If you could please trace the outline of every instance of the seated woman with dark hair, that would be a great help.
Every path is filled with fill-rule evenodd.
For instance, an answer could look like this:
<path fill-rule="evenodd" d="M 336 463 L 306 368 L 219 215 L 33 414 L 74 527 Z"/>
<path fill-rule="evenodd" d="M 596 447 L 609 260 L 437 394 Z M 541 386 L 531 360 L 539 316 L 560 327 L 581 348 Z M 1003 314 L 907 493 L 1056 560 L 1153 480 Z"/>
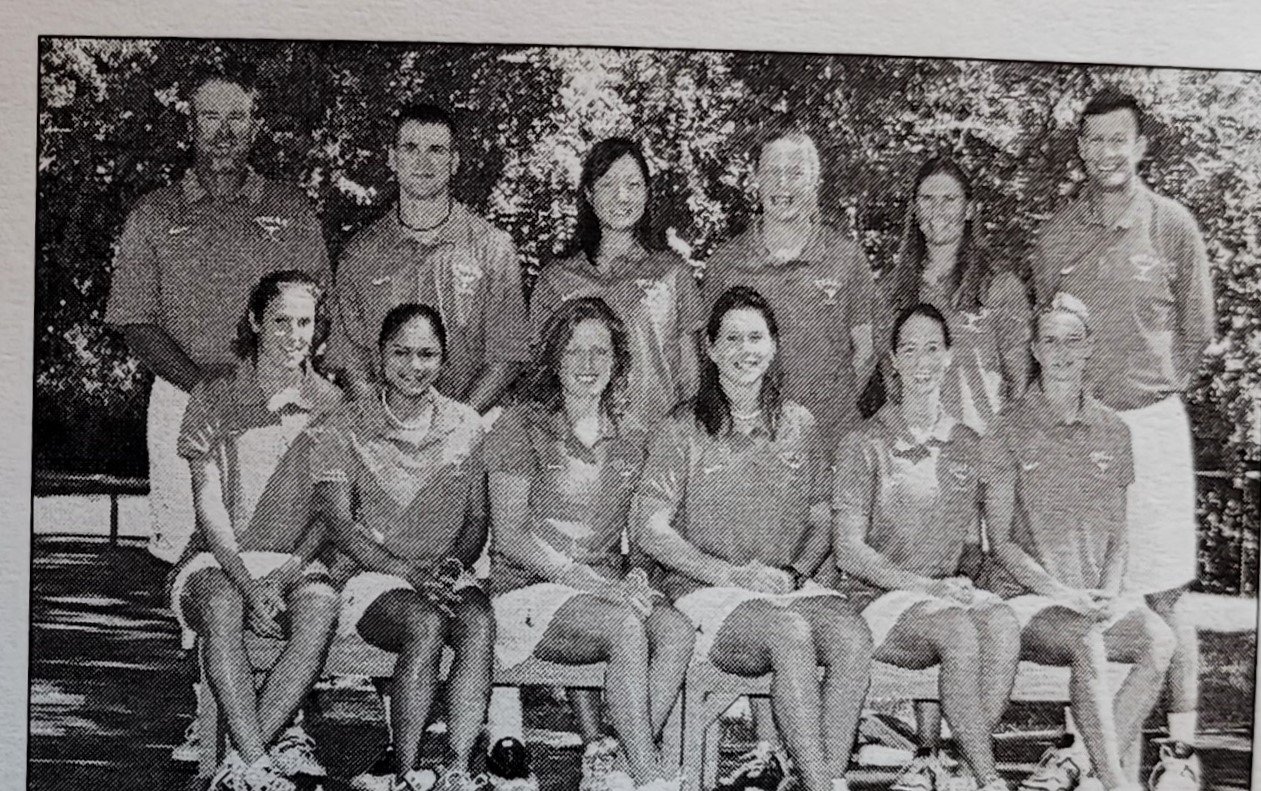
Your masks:
<path fill-rule="evenodd" d="M 381 387 L 375 397 L 347 403 L 311 432 L 315 439 L 312 467 L 317 506 L 350 563 L 338 562 L 334 576 L 344 580 L 340 633 L 357 634 L 372 645 L 397 654 L 390 699 L 394 768 L 386 775 L 375 769 L 354 779 L 352 787 L 369 791 L 428 791 L 438 781 L 445 791 L 465 791 L 476 786 L 468 774 L 469 760 L 483 723 L 491 685 L 495 625 L 488 597 L 467 572 L 485 544 L 485 474 L 480 448 L 482 432 L 479 416 L 471 407 L 441 395 L 433 388 L 446 359 L 446 334 L 440 315 L 428 306 L 404 303 L 385 316 L 378 341 Z M 421 742 L 438 682 L 443 649 L 449 645 L 455 654 L 447 683 L 450 754 L 443 768 L 418 767 Z"/>
<path fill-rule="evenodd" d="M 310 442 L 302 433 L 308 422 L 342 403 L 341 392 L 312 368 L 311 356 L 328 332 L 319 290 L 313 277 L 297 270 L 268 274 L 254 287 L 234 345 L 240 361 L 234 371 L 199 383 L 192 392 L 179 435 L 178 452 L 190 465 L 197 530 L 173 574 L 171 603 L 189 646 L 194 633 L 199 640 L 206 679 L 225 718 L 233 748 L 211 782 L 212 789 L 287 791 L 295 788 L 286 775 L 324 775 L 309 738 L 296 725 L 272 742 L 297 710 L 321 670 L 336 621 L 337 598 L 322 564 L 312 559 L 323 543 L 323 526 L 311 517 L 308 466 Z M 245 628 L 262 637 L 289 637 L 286 647 L 258 691 L 243 640 Z"/>
<path fill-rule="evenodd" d="M 627 570 L 623 552 L 627 519 L 647 440 L 642 422 L 616 409 L 631 361 L 625 327 L 601 299 L 585 298 L 565 301 L 546 324 L 537 373 L 526 400 L 501 416 L 486 443 L 494 535 L 493 573 L 500 664 L 510 668 L 531 656 L 568 665 L 607 661 L 606 699 L 638 789 L 678 788 L 654 747 L 679 691 L 692 651 L 692 625 L 649 586 L 643 569 Z M 631 782 L 593 758 L 606 747 L 589 743 L 581 789 L 628 787 Z"/>
<path fill-rule="evenodd" d="M 892 327 L 892 368 L 900 382 L 899 397 L 843 440 L 836 455 L 834 503 L 837 565 L 851 577 L 842 587 L 859 607 L 872 633 L 876 660 L 914 669 L 940 664 L 940 701 L 965 760 L 982 791 L 1004 791 L 1006 787 L 995 767 L 990 734 L 1007 706 L 1019 659 L 1019 628 L 1013 613 L 994 595 L 974 589 L 972 580 L 958 572 L 966 541 L 977 534 L 982 512 L 981 468 L 984 456 L 980 436 L 944 407 L 941 383 L 951 369 L 951 332 L 944 316 L 935 306 L 920 303 L 903 310 Z M 922 755 L 895 784 L 894 789 L 931 791 L 946 786 L 946 770 L 940 761 Z"/>
<path fill-rule="evenodd" d="M 697 630 L 695 661 L 708 661 L 724 672 L 745 676 L 773 674 L 772 701 L 776 719 L 806 791 L 829 791 L 846 788 L 845 774 L 868 683 L 871 645 L 866 627 L 841 596 L 807 580 L 829 551 L 828 462 L 814 419 L 804 407 L 781 398 L 778 325 L 769 304 L 753 290 L 739 286 L 720 295 L 705 328 L 706 350 L 697 398 L 677 410 L 653 438 L 639 490 L 639 511 L 633 522 L 637 544 L 667 570 L 665 588 Z M 821 686 L 816 671 L 821 663 L 827 672 Z"/>

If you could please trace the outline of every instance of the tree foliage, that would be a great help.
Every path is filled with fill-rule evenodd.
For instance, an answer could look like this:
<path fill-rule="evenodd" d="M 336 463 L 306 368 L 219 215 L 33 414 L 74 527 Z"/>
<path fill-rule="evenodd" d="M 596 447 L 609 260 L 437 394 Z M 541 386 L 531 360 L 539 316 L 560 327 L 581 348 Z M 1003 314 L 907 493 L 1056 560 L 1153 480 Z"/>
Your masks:
<path fill-rule="evenodd" d="M 1239 562 L 1240 546 L 1256 554 L 1261 350 L 1261 75 L 1229 72 L 874 57 L 376 43 L 45 39 L 42 43 L 36 275 L 36 464 L 44 468 L 142 473 L 145 373 L 101 322 L 114 243 L 127 209 L 140 195 L 179 176 L 189 161 L 187 81 L 197 65 L 243 62 L 260 73 L 262 128 L 253 159 L 261 173 L 302 184 L 316 205 L 333 255 L 393 198 L 385 157 L 392 108 L 405 99 L 430 99 L 453 107 L 461 125 L 458 194 L 513 234 L 521 250 L 528 281 L 568 235 L 575 215 L 573 189 L 584 153 L 594 141 L 616 133 L 641 139 L 654 169 L 653 206 L 660 231 L 688 248 L 700 274 L 708 251 L 747 224 L 755 205 L 748 178 L 754 144 L 769 126 L 791 123 L 814 134 L 824 158 L 824 212 L 853 230 L 878 270 L 886 267 L 898 242 L 908 178 L 929 152 L 952 151 L 976 174 L 984 236 L 1003 262 L 1022 274 L 1037 226 L 1083 177 L 1075 146 L 1076 114 L 1088 96 L 1105 82 L 1133 91 L 1150 109 L 1150 155 L 1143 174 L 1155 188 L 1189 206 L 1204 230 L 1214 267 L 1220 333 L 1190 398 L 1200 469 L 1224 472 L 1201 492 L 1205 585 L 1254 589 L 1255 561 Z"/>

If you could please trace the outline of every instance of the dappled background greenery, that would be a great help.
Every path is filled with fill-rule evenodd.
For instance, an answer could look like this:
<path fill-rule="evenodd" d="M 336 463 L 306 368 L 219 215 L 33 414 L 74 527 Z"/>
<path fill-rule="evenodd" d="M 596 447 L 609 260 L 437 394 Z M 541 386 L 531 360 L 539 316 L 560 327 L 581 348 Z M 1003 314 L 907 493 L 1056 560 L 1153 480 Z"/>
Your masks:
<path fill-rule="evenodd" d="M 35 376 L 35 469 L 144 475 L 144 404 L 149 378 L 102 322 L 114 243 L 128 207 L 142 194 L 181 175 L 189 160 L 187 86 L 192 69 L 207 64 L 249 65 L 260 73 L 262 130 L 254 154 L 254 166 L 267 175 L 301 184 L 316 205 L 334 258 L 350 236 L 380 212 L 392 197 L 384 153 L 391 109 L 402 99 L 436 100 L 455 109 L 463 126 L 457 194 L 514 235 L 529 281 L 569 232 L 574 216 L 573 191 L 582 157 L 593 141 L 617 133 L 642 140 L 654 169 L 653 204 L 659 232 L 690 248 L 700 276 L 709 250 L 746 225 L 754 206 L 748 183 L 752 143 L 766 126 L 790 119 L 816 135 L 825 161 L 823 210 L 855 233 L 878 271 L 886 267 L 897 244 L 908 177 L 929 152 L 952 151 L 976 174 L 984 235 L 1006 265 L 1023 274 L 1036 227 L 1083 177 L 1075 152 L 1074 123 L 1084 99 L 1106 81 L 1130 90 L 1151 108 L 1151 152 L 1144 175 L 1155 188 L 1189 206 L 1205 231 L 1214 268 L 1220 334 L 1189 397 L 1200 471 L 1203 590 L 1256 592 L 1261 331 L 1261 74 L 924 59 L 674 51 L 309 42 L 44 39 L 41 46 Z"/>

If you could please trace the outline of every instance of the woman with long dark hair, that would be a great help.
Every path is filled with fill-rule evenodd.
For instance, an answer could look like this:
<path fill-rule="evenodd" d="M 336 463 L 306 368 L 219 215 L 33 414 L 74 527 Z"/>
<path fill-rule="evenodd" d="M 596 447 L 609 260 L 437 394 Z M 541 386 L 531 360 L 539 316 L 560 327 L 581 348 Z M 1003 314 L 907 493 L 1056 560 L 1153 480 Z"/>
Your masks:
<path fill-rule="evenodd" d="M 530 308 L 536 343 L 542 341 L 542 328 L 566 300 L 578 297 L 600 297 L 625 322 L 632 361 L 621 408 L 637 415 L 650 427 L 668 414 L 675 404 L 691 395 L 695 382 L 695 337 L 702 323 L 697 285 L 687 262 L 661 246 L 650 209 L 651 192 L 649 167 L 639 144 L 627 138 L 614 137 L 595 143 L 584 162 L 577 191 L 577 221 L 573 236 L 557 260 L 543 267 L 531 297 Z"/>
<path fill-rule="evenodd" d="M 971 178 L 957 162 L 946 155 L 927 160 L 915 174 L 908 199 L 903 235 L 894 265 L 884 279 L 891 318 L 919 303 L 933 304 L 946 318 L 954 340 L 952 367 L 942 384 L 943 408 L 982 435 L 1004 404 L 1019 398 L 1026 388 L 1028 371 L 1029 306 L 1026 287 L 1012 271 L 997 269 L 975 235 L 974 218 L 978 207 Z M 889 328 L 885 328 L 882 348 L 889 348 Z"/>
<path fill-rule="evenodd" d="M 446 791 L 469 791 L 476 786 L 468 774 L 470 758 L 483 723 L 490 692 L 495 628 L 489 599 L 469 571 L 486 541 L 485 470 L 481 453 L 482 424 L 474 408 L 441 395 L 435 388 L 447 355 L 447 335 L 439 311 L 425 305 L 402 304 L 386 313 L 378 337 L 379 388 L 374 396 L 347 403 L 311 432 L 315 439 L 312 467 L 316 505 L 344 554 L 351 560 L 334 566 L 335 578 L 344 581 L 339 630 L 397 655 L 390 696 L 394 767 L 381 774 L 376 767 L 354 779 L 353 787 L 367 791 L 424 791 L 440 780 Z M 442 767 L 419 767 L 420 745 L 439 678 L 442 651 L 448 645 L 455 656 L 446 683 L 450 752 Z"/>
<path fill-rule="evenodd" d="M 954 350 L 948 320 L 934 305 L 919 303 L 901 311 L 893 326 L 890 359 L 899 384 L 898 397 L 843 440 L 835 458 L 836 563 L 851 577 L 841 586 L 858 607 L 872 632 L 876 660 L 914 669 L 940 664 L 940 698 L 955 738 L 978 786 L 986 791 L 1006 791 L 995 767 L 990 735 L 1007 706 L 1018 663 L 1020 637 L 1015 615 L 994 595 L 979 591 L 960 569 L 965 544 L 975 536 L 981 523 L 983 447 L 981 437 L 949 412 L 940 396 Z M 946 788 L 948 772 L 940 757 L 925 751 L 906 770 L 892 788 L 919 791 Z"/>
<path fill-rule="evenodd" d="M 828 456 L 810 411 L 783 397 L 779 354 L 780 336 L 774 312 L 757 292 L 738 286 L 719 296 L 705 329 L 705 354 L 696 398 L 679 407 L 653 438 L 639 490 L 639 510 L 634 522 L 639 546 L 665 568 L 664 588 L 697 629 L 695 661 L 708 661 L 723 672 L 754 677 L 773 672 L 772 705 L 786 744 L 807 791 L 846 789 L 844 778 L 868 682 L 871 642 L 865 626 L 843 598 L 809 580 L 830 549 Z M 821 686 L 817 674 L 819 663 L 827 670 Z"/>
<path fill-rule="evenodd" d="M 632 495 L 642 466 L 647 437 L 639 418 L 621 414 L 616 405 L 632 362 L 625 326 L 601 299 L 583 298 L 566 301 L 545 325 L 538 368 L 524 402 L 509 409 L 496 424 L 486 444 L 495 542 L 492 576 L 498 635 L 496 649 L 502 666 L 512 667 L 531 656 L 568 665 L 606 661 L 606 699 L 637 788 L 678 788 L 654 746 L 678 694 L 692 651 L 692 625 L 649 587 L 643 569 L 629 569 L 623 549 Z M 585 759 L 582 789 L 619 788 L 629 784 L 600 762 Z M 589 759 L 608 745 L 588 744 Z"/>
<path fill-rule="evenodd" d="M 328 332 L 320 290 L 311 275 L 291 269 L 266 275 L 252 290 L 233 347 L 239 361 L 234 370 L 195 386 L 181 428 L 177 450 L 190 466 L 197 529 L 174 573 L 170 601 L 187 639 L 197 635 L 207 682 L 225 718 L 233 748 L 213 779 L 212 788 L 292 790 L 288 775 L 324 775 L 309 737 L 296 725 L 277 737 L 296 711 L 320 672 L 336 622 L 337 598 L 324 566 L 313 558 L 324 542 L 322 526 L 311 514 L 308 468 L 310 441 L 302 432 L 309 421 L 336 408 L 342 400 L 340 391 L 313 369 L 312 355 Z M 245 629 L 263 637 L 288 638 L 288 644 L 258 691 L 243 640 Z"/>

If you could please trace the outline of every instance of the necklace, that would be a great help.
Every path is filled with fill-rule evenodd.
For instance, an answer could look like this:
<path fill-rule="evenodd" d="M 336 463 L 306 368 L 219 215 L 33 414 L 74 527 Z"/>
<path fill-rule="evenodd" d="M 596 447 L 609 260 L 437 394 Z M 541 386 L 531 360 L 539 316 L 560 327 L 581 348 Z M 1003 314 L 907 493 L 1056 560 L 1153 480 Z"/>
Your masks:
<path fill-rule="evenodd" d="M 415 430 L 427 427 L 430 421 L 430 409 L 433 405 L 432 400 L 428 401 L 418 417 L 412 421 L 405 421 L 397 417 L 390 408 L 385 392 L 381 391 L 380 398 L 382 406 L 388 419 L 398 428 L 405 430 Z"/>
<path fill-rule="evenodd" d="M 762 411 L 760 408 L 748 413 L 741 413 L 733 411 L 731 412 L 733 419 L 743 421 L 751 420 L 761 415 Z"/>
<path fill-rule="evenodd" d="M 422 233 L 431 232 L 442 226 L 450 217 L 452 210 L 452 201 L 448 196 L 446 211 L 441 219 L 435 223 L 429 226 L 414 226 L 409 224 L 403 219 L 401 207 L 401 200 L 397 205 L 396 211 L 399 223 L 406 229 L 415 233 Z"/>

